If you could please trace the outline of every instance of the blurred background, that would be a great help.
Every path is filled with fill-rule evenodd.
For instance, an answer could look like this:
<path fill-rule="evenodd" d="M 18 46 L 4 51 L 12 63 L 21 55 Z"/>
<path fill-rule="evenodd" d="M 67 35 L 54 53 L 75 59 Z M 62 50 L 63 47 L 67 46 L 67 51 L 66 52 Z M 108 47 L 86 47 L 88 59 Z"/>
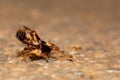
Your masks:
<path fill-rule="evenodd" d="M 77 35 L 79 36 L 80 34 L 84 36 L 89 35 L 89 34 L 93 35 L 97 33 L 109 33 L 113 32 L 118 33 L 120 30 L 120 1 L 118 0 L 73 0 L 75 1 L 71 0 L 1 0 L 0 3 L 0 37 L 5 36 L 5 34 L 12 36 L 15 34 L 16 29 L 21 25 L 26 25 L 31 27 L 35 27 L 32 29 L 36 29 L 39 34 L 43 33 L 43 36 L 41 35 L 44 39 L 44 36 L 46 36 L 46 39 L 51 39 L 51 35 L 52 36 L 56 37 L 57 36 L 62 34 L 60 33 L 64 33 L 61 39 L 64 37 L 76 35 L 76 39 L 77 39 Z M 1 34 L 5 32 L 7 32 L 3 35 Z M 48 36 L 48 32 L 49 34 L 50 36 Z M 55 34 L 56 32 L 57 34 L 57 35 Z"/>
<path fill-rule="evenodd" d="M 76 24 L 83 23 L 89 24 L 92 25 L 98 23 L 104 23 L 102 24 L 109 23 L 119 23 L 120 19 L 120 1 L 118 0 L 73 0 L 75 1 L 71 0 L 34 0 L 36 1 L 32 0 L 1 0 L 0 3 L 0 24 L 4 24 L 5 21 L 5 23 L 10 22 L 15 24 L 15 23 L 17 24 L 15 21 L 18 21 L 19 23 L 19 24 L 24 23 L 26 23 L 30 21 L 34 23 L 30 23 L 33 24 L 35 23 L 33 22 L 39 23 L 48 22 L 52 20 L 57 18 L 57 20 L 64 19 L 68 20 L 68 22 L 71 21 L 71 22 L 75 20 L 76 20 Z"/>

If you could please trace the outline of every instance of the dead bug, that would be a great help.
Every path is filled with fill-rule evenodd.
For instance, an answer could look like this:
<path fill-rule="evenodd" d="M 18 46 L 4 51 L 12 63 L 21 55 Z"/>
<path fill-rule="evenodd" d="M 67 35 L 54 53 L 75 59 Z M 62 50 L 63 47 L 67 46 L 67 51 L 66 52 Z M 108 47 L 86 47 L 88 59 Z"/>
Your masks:
<path fill-rule="evenodd" d="M 53 43 L 49 42 L 51 41 L 47 42 L 46 42 L 42 40 L 41 39 L 37 34 L 36 31 L 35 31 L 31 29 L 26 26 L 25 27 L 24 25 L 20 27 L 17 31 L 16 35 L 15 35 L 18 40 L 22 42 L 22 43 L 26 45 L 22 51 L 19 51 L 17 56 L 19 57 L 23 57 L 23 60 L 27 61 L 26 60 L 27 58 L 31 58 L 29 59 L 34 60 L 45 59 L 45 60 L 47 63 L 49 58 L 60 59 L 72 61 L 72 55 L 65 55 L 63 50 L 62 52 L 59 47 Z"/>

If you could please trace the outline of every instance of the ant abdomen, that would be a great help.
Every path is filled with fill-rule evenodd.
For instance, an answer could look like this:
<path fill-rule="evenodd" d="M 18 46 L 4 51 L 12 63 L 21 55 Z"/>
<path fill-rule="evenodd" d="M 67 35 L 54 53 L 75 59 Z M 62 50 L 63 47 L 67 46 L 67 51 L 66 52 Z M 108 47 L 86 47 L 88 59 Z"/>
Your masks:
<path fill-rule="evenodd" d="M 18 31 L 16 34 L 16 38 L 22 42 L 25 43 L 24 41 L 26 38 L 26 33 L 21 31 Z"/>

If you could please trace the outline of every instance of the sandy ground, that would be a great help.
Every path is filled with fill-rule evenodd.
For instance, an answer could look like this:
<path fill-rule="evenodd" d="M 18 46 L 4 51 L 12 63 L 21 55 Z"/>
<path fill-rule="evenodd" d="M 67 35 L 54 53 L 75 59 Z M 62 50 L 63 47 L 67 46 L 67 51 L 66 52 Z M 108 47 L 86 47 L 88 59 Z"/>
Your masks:
<path fill-rule="evenodd" d="M 87 0 L 89 1 L 81 0 L 33 0 L 23 0 L 25 1 L 17 0 L 13 0 L 3 1 L 1 0 L 0 3 L 0 80 L 120 80 L 120 9 L 119 11 L 120 5 L 120 0 Z M 24 45 L 18 41 L 15 37 L 16 31 L 20 25 L 26 25 L 35 30 L 36 30 L 40 37 L 46 41 L 51 41 L 58 45 L 62 50 L 65 50 L 66 54 L 72 54 L 74 58 L 74 62 L 67 61 L 53 60 L 49 60 L 49 64 L 43 60 L 41 60 L 25 63 L 27 62 L 20 61 L 20 59 L 15 57 L 17 51 L 21 50 Z M 77 45 L 82 46 L 82 50 L 75 50 L 71 47 Z"/>

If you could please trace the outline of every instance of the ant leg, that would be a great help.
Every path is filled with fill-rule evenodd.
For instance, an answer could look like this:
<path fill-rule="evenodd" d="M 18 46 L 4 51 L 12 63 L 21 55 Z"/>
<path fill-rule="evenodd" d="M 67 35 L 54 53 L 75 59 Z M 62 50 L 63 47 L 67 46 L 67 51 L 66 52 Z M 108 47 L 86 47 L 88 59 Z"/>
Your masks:
<path fill-rule="evenodd" d="M 48 62 L 49 57 L 50 56 L 46 55 L 46 53 L 42 53 L 41 56 L 46 60 L 44 61 Z"/>

